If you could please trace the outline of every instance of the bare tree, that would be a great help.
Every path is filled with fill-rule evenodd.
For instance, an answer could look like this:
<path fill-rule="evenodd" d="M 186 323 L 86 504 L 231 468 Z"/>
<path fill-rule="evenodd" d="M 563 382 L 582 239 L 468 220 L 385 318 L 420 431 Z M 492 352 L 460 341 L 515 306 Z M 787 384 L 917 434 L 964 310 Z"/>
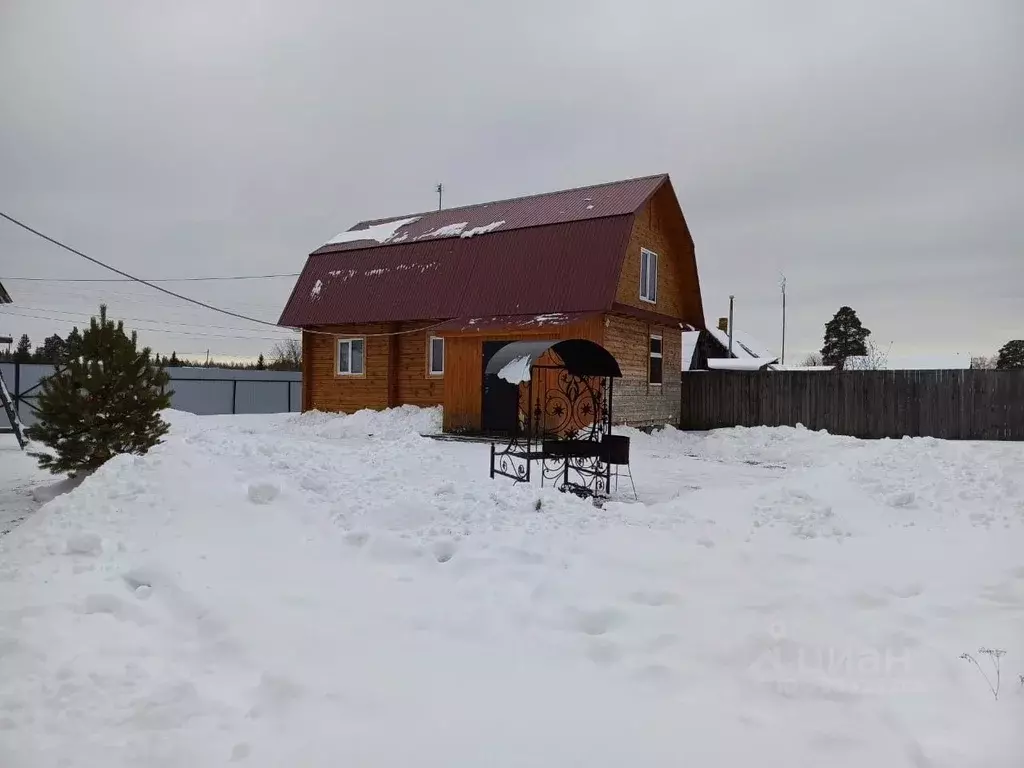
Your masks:
<path fill-rule="evenodd" d="M 294 339 L 288 339 L 275 343 L 272 352 L 272 356 L 273 360 L 270 367 L 277 370 L 291 370 L 296 371 L 301 370 L 302 364 L 302 346 L 300 340 Z"/>
<path fill-rule="evenodd" d="M 816 353 L 811 353 L 806 356 L 802 364 L 806 367 L 813 367 L 822 365 L 822 359 L 820 353 L 814 352 Z"/>
<path fill-rule="evenodd" d="M 862 371 L 883 370 L 887 369 L 889 349 L 883 350 L 869 340 L 866 345 L 867 349 L 867 354 L 862 356 L 852 356 L 845 359 L 844 366 L 844 370 L 857 370 Z"/>

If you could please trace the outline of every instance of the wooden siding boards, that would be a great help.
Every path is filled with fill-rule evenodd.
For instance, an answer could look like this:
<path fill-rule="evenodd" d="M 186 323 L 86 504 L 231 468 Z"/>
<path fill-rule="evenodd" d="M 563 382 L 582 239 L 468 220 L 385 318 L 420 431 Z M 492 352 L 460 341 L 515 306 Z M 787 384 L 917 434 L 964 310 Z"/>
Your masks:
<path fill-rule="evenodd" d="M 604 331 L 604 345 L 619 363 L 623 378 L 615 382 L 613 413 L 616 423 L 626 423 L 642 426 L 651 426 L 677 423 L 679 418 L 682 339 L 678 326 L 654 324 L 637 318 L 607 315 Z M 649 339 L 652 334 L 662 336 L 663 380 L 661 385 L 649 384 Z"/>
<path fill-rule="evenodd" d="M 624 258 L 616 293 L 616 303 L 674 318 L 701 328 L 705 325 L 693 243 L 670 183 L 665 183 L 636 215 Z M 656 304 L 639 298 L 641 264 L 641 251 L 645 248 L 658 254 L 658 287 Z"/>
<path fill-rule="evenodd" d="M 602 317 L 596 316 L 575 324 L 516 332 L 487 331 L 446 335 L 446 366 L 444 386 L 444 431 L 475 431 L 481 428 L 482 391 L 483 373 L 482 361 L 484 341 L 497 340 L 556 339 L 581 338 L 603 343 Z"/>
<path fill-rule="evenodd" d="M 710 371 L 682 375 L 680 427 L 701 430 L 738 426 L 794 426 L 799 423 L 810 429 L 865 438 L 891 438 L 925 436 L 948 439 L 991 440 L 1024 440 L 1024 372 L 975 370 L 905 371 L 805 372 L 761 372 L 757 373 Z"/>
<path fill-rule="evenodd" d="M 427 338 L 429 331 L 407 331 L 430 324 L 421 322 L 402 324 L 389 323 L 334 326 L 317 329 L 317 333 L 306 331 L 303 336 L 304 372 L 304 408 L 349 413 L 366 408 L 379 409 L 404 404 L 427 406 L 441 405 L 443 396 L 443 379 L 427 375 Z M 347 337 L 365 337 L 364 376 L 339 376 L 336 372 L 336 353 L 337 339 Z"/>

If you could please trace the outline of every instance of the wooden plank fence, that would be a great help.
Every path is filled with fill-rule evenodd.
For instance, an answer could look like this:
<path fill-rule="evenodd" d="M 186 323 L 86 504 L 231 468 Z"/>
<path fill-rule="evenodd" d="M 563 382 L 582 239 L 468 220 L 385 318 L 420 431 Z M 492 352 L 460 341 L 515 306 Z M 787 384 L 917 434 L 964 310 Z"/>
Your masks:
<path fill-rule="evenodd" d="M 1024 371 L 962 370 L 899 371 L 785 372 L 699 371 L 682 376 L 681 429 L 702 430 L 735 426 L 777 426 L 801 424 L 810 429 L 865 438 L 928 436 L 950 439 L 994 440 L 1024 440 Z"/>

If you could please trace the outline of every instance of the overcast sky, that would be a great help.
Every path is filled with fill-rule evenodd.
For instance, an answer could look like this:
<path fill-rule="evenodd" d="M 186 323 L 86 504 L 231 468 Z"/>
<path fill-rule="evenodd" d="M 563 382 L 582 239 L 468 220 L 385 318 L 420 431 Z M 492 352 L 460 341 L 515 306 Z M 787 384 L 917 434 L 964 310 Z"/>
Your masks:
<path fill-rule="evenodd" d="M 123 269 L 149 278 L 298 272 L 308 252 L 359 220 L 431 208 L 437 181 L 444 181 L 449 206 L 669 171 L 696 243 L 707 322 L 726 312 L 730 292 L 737 296 L 736 324 L 776 349 L 780 343 L 779 275 L 788 276 L 790 360 L 820 347 L 824 324 L 841 304 L 853 305 L 878 344 L 901 354 L 952 352 L 992 355 L 1005 340 L 1024 337 L 1024 5 L 1017 0 L 621 2 L 587 0 L 343 2 L 74 1 L 0 0 L 0 209 Z M 0 221 L 0 277 L 17 303 L 0 314 L 0 334 L 28 332 L 34 341 L 83 322 L 102 300 L 141 332 L 142 340 L 162 352 L 254 356 L 288 333 L 213 314 L 133 284 L 24 282 L 10 277 L 97 278 L 114 276 Z M 292 284 L 290 279 L 174 284 L 168 287 L 246 314 L 276 322 Z M 12 313 L 65 318 L 61 323 Z"/>

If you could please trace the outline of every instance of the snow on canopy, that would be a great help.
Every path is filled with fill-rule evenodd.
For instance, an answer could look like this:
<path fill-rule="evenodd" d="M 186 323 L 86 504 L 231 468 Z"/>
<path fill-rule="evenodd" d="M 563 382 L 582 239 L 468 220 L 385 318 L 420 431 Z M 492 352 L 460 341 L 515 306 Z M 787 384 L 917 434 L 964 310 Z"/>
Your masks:
<path fill-rule="evenodd" d="M 501 368 L 497 375 L 501 379 L 512 384 L 519 384 L 531 380 L 532 359 L 528 355 L 514 359 Z"/>

